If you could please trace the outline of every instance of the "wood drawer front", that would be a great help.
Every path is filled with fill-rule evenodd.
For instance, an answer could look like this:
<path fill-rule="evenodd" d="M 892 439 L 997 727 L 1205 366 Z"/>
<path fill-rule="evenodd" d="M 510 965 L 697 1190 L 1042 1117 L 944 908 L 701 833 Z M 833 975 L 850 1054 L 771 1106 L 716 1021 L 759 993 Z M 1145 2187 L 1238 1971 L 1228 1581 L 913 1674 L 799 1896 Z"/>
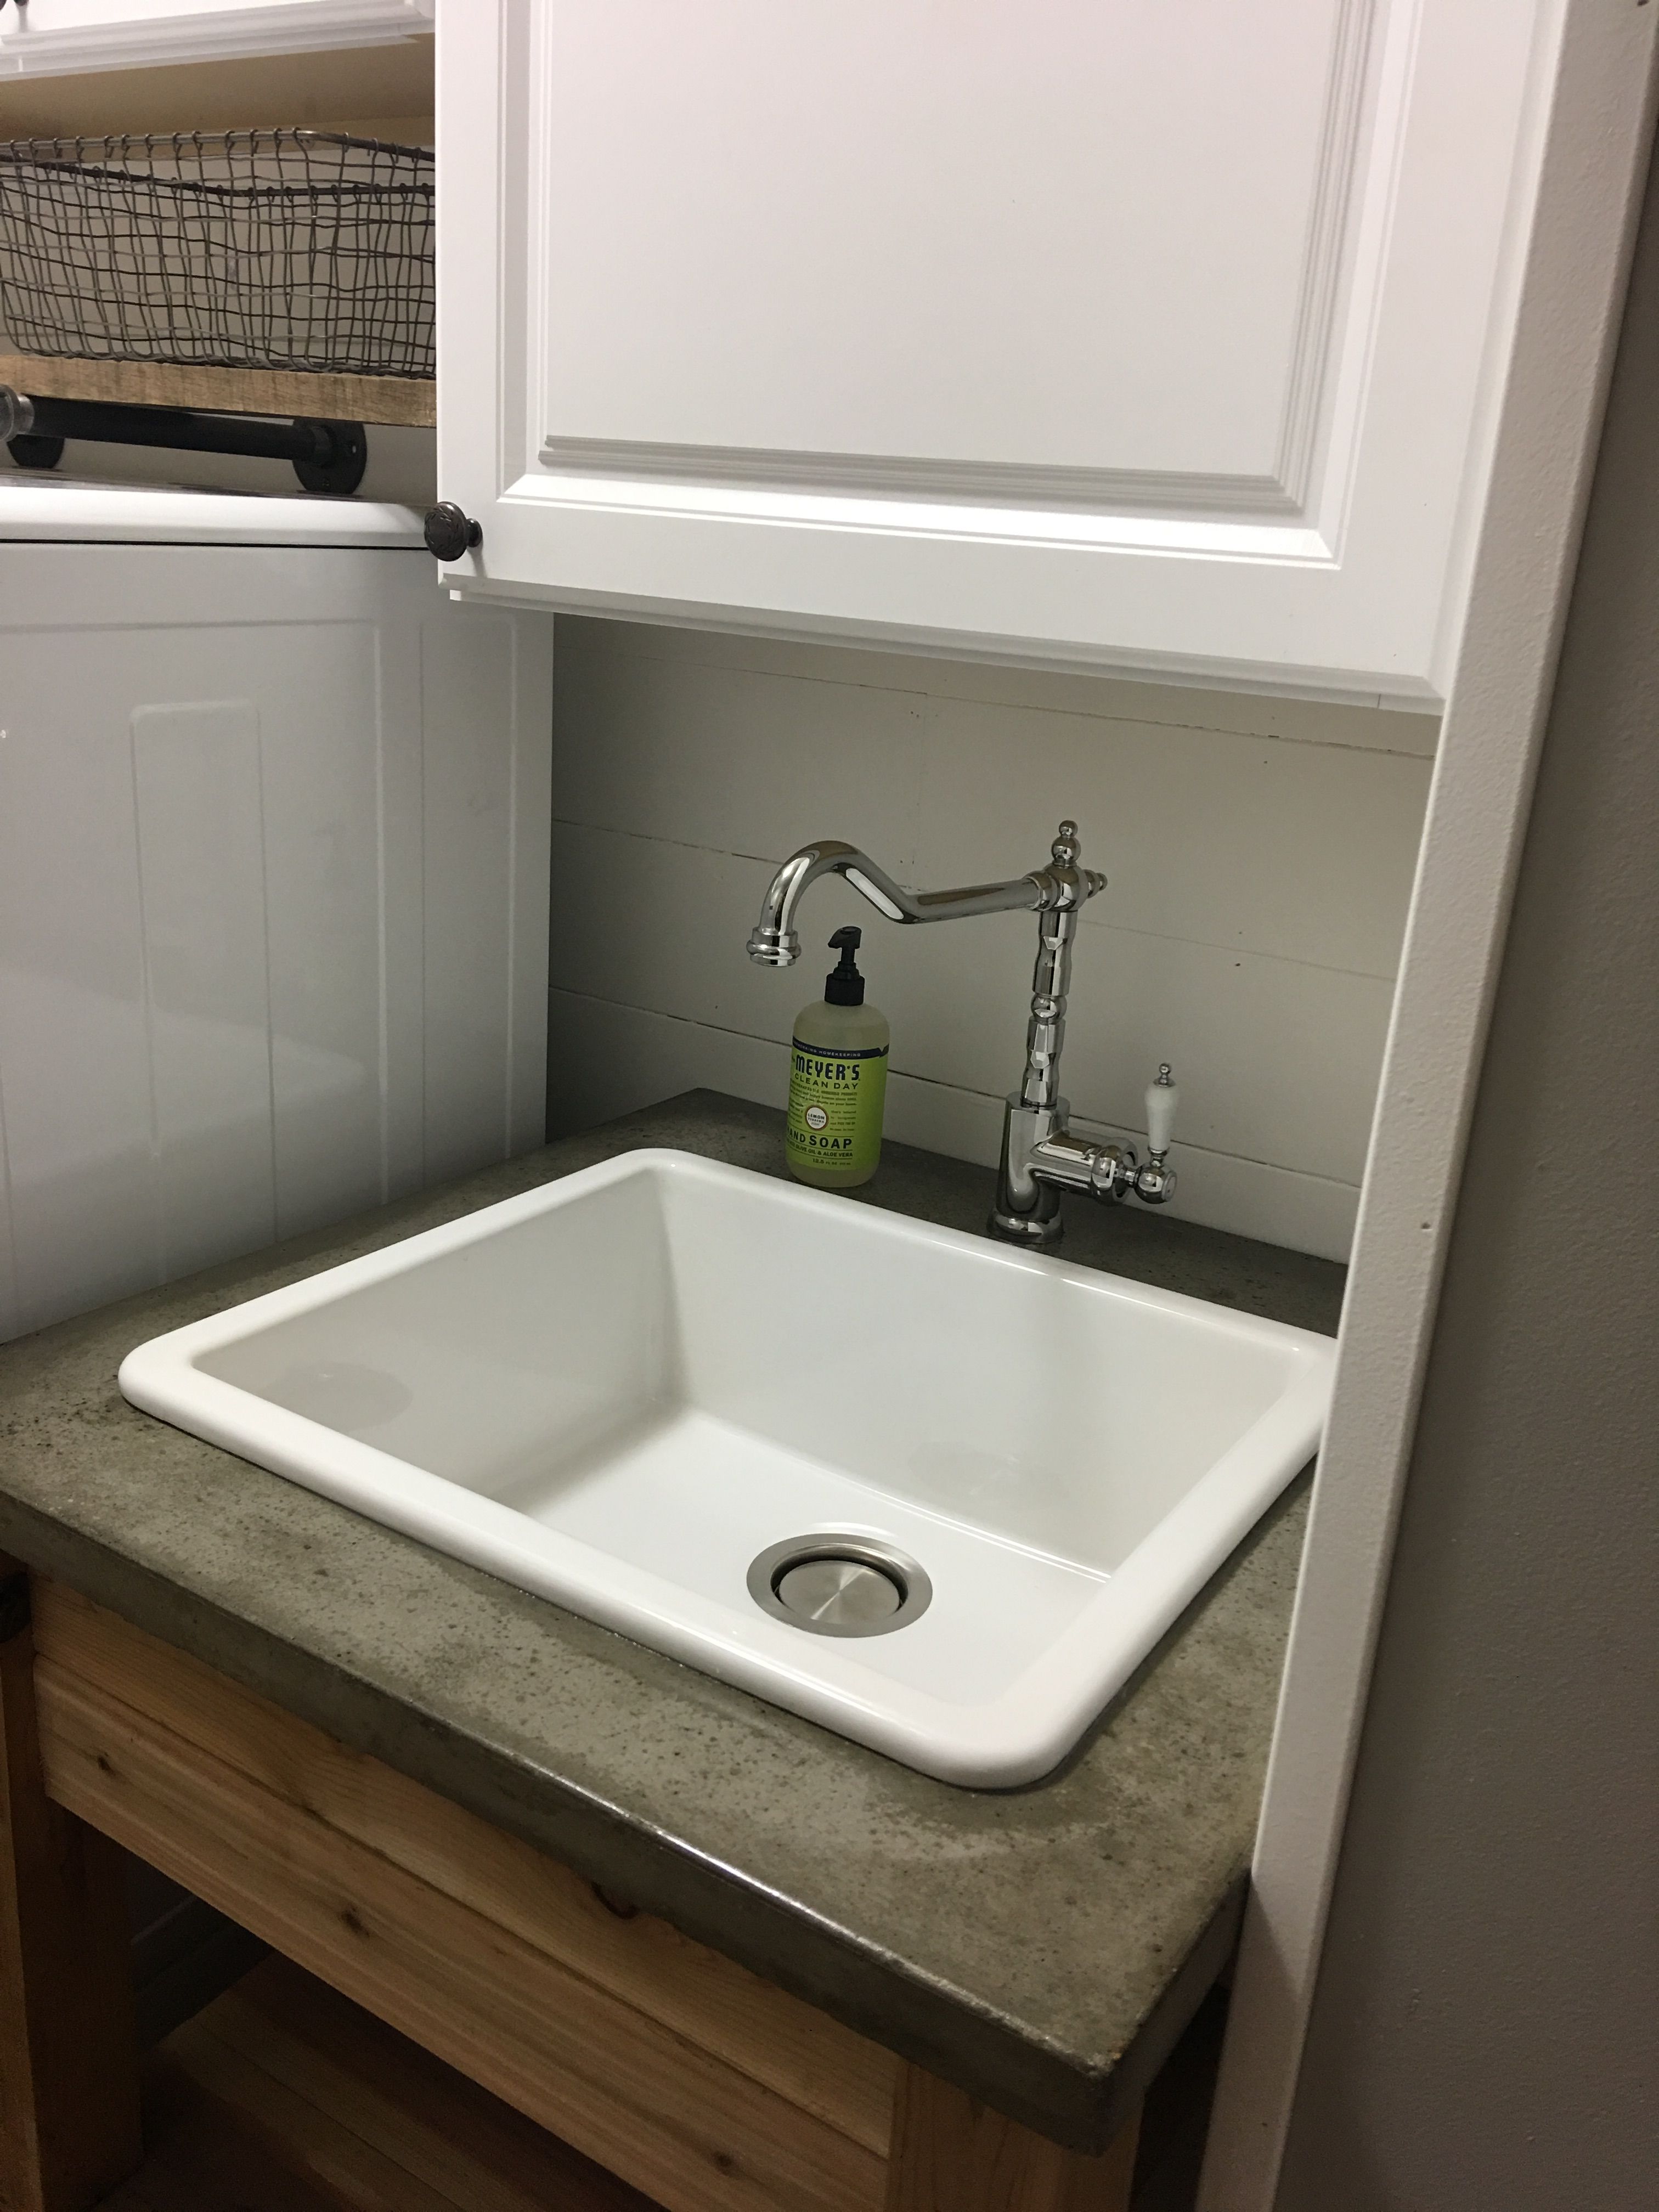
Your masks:
<path fill-rule="evenodd" d="M 878 2212 L 886 2203 L 898 2060 L 647 1915 L 620 1920 L 572 1873 L 370 1758 L 356 1753 L 58 1585 L 36 1581 L 36 1690 L 49 1794 L 674 2212 Z"/>

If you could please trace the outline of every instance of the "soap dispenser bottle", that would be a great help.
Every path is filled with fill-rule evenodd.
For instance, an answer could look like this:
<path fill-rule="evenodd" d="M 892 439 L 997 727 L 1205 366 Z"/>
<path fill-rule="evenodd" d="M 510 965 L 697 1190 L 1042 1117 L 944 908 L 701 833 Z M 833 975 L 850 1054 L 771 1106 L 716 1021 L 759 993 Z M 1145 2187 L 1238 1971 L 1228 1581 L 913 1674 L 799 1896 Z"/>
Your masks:
<path fill-rule="evenodd" d="M 865 982 L 854 960 L 862 932 L 850 926 L 836 929 L 828 944 L 841 954 L 837 966 L 826 979 L 823 998 L 802 1008 L 793 1027 L 785 1159 L 792 1174 L 803 1182 L 829 1189 L 845 1189 L 866 1183 L 874 1175 L 879 1158 L 890 1038 L 889 1022 L 876 1008 L 865 1003 Z"/>

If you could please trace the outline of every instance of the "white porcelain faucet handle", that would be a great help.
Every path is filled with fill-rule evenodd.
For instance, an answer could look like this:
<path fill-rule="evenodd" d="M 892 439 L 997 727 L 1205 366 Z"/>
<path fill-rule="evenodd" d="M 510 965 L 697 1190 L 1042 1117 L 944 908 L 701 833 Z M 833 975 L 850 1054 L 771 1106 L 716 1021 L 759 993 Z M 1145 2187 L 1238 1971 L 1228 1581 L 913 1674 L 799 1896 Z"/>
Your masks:
<path fill-rule="evenodd" d="M 1168 1150 L 1172 1140 L 1180 1091 L 1174 1080 L 1169 1063 L 1161 1064 L 1157 1079 L 1147 1088 L 1146 1094 L 1146 1124 L 1149 1149 L 1153 1155 L 1160 1156 Z"/>

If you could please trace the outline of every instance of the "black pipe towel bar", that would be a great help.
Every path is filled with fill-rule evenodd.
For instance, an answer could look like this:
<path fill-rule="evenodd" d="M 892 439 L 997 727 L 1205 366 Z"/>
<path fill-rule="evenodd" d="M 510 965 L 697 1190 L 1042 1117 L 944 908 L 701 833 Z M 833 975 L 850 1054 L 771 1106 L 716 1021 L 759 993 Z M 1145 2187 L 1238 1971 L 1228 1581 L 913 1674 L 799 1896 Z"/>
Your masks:
<path fill-rule="evenodd" d="M 15 460 L 24 468 L 55 468 L 68 440 L 168 448 L 288 461 L 307 490 L 338 495 L 353 493 L 361 483 L 367 466 L 367 438 L 362 423 L 307 418 L 275 418 L 94 401 L 30 397 L 0 385 L 0 431 Z"/>

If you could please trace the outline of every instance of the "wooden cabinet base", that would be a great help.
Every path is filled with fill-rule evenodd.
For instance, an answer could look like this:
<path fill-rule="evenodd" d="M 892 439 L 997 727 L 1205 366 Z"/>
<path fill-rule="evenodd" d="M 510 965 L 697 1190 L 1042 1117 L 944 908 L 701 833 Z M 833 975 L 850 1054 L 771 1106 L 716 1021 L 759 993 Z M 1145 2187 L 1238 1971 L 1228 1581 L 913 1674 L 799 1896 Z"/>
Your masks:
<path fill-rule="evenodd" d="M 1102 2158 L 1079 2158 L 915 2067 L 907 2067 L 901 2076 L 896 2104 L 885 2212 L 1125 2212 L 1130 2203 L 1138 2125 L 1131 2123 Z"/>
<path fill-rule="evenodd" d="M 126 1917 L 118 1856 L 105 1837 L 46 1800 L 36 1723 L 27 1577 L 17 1562 L 0 1555 L 0 2203 L 9 2212 L 86 2212 L 133 2170 L 140 2154 L 138 2094 Z"/>
<path fill-rule="evenodd" d="M 1065 2152 L 645 1914 L 622 1919 L 576 1875 L 391 1769 L 345 1747 L 63 1588 L 37 1582 L 35 1689 L 46 1788 L 58 1805 L 152 1862 L 343 1993 L 671 2212 L 1125 2212 L 1133 2144 L 1095 2160 Z"/>
<path fill-rule="evenodd" d="M 131 2181 L 100 2212 L 661 2212 L 659 2208 L 286 1960 L 271 1957 L 173 2034 L 144 2063 L 145 2160 Z"/>

